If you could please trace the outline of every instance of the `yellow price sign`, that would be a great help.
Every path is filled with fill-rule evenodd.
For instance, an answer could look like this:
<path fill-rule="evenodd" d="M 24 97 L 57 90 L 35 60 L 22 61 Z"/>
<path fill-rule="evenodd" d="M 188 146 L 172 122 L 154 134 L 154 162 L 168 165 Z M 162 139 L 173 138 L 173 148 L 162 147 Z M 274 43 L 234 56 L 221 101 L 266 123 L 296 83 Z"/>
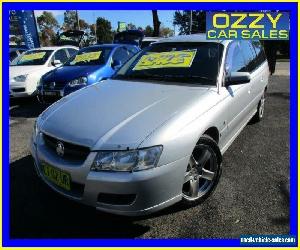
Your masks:
<path fill-rule="evenodd" d="M 190 67 L 193 61 L 196 54 L 197 50 L 185 50 L 181 51 L 174 51 L 166 52 L 152 53 L 145 55 L 144 54 L 132 70 L 143 70 L 148 69 L 163 68 L 178 67 L 182 68 L 186 68 Z"/>
<path fill-rule="evenodd" d="M 89 61 L 98 60 L 100 57 L 102 51 L 99 51 L 95 52 L 90 52 L 82 54 L 76 55 L 76 56 L 72 63 L 82 62 L 85 61 Z"/>
<path fill-rule="evenodd" d="M 45 56 L 46 52 L 38 52 L 36 53 L 26 54 L 22 56 L 21 60 L 19 61 L 28 61 L 41 59 Z"/>

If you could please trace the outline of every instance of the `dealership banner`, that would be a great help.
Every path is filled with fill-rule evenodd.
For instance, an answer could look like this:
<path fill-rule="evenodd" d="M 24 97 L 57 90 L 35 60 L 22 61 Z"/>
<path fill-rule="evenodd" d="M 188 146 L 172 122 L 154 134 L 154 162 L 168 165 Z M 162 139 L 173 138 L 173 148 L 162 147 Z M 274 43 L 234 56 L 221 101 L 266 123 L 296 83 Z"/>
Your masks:
<path fill-rule="evenodd" d="M 36 48 L 40 47 L 39 39 L 37 29 L 35 17 L 33 11 L 23 10 L 17 10 L 16 13 L 23 36 L 26 46 L 30 49 Z"/>
<path fill-rule="evenodd" d="M 216 40 L 214 39 L 223 40 L 247 39 L 258 40 L 289 40 L 289 12 L 206 12 L 206 33 L 207 39 Z"/>

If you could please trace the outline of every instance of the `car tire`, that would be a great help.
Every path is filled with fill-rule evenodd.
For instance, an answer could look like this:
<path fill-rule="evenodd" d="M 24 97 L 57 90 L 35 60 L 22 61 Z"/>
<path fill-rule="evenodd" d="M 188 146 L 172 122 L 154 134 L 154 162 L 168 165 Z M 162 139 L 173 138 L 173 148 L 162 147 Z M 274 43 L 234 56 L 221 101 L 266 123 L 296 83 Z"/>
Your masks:
<path fill-rule="evenodd" d="M 219 148 L 217 144 L 211 137 L 207 135 L 203 135 L 199 140 L 195 148 L 194 149 L 188 164 L 184 179 L 184 183 L 182 189 L 182 204 L 189 206 L 193 206 L 197 205 L 201 203 L 210 196 L 215 189 L 219 181 L 221 175 L 222 169 L 222 163 L 221 165 L 222 157 Z"/>
<path fill-rule="evenodd" d="M 264 116 L 265 100 L 265 91 L 264 91 L 258 104 L 256 113 L 255 114 L 252 119 L 252 122 L 256 123 L 261 121 L 262 120 Z"/>

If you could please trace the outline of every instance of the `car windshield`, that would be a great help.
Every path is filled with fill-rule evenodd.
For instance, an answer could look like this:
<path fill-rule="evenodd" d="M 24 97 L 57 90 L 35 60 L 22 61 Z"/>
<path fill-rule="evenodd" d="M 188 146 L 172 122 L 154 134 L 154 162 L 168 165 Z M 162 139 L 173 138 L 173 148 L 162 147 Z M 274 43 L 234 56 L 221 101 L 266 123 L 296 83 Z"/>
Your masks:
<path fill-rule="evenodd" d="M 108 47 L 90 47 L 81 50 L 75 55 L 70 58 L 64 65 L 65 66 L 71 66 L 90 65 L 102 65 L 106 63 L 108 59 L 111 52 L 112 48 Z"/>
<path fill-rule="evenodd" d="M 47 61 L 51 54 L 52 54 L 53 50 L 30 50 L 32 51 L 27 51 L 20 56 L 16 58 L 18 60 L 14 60 L 11 65 L 12 66 L 22 66 L 29 65 L 27 66 L 34 65 L 44 65 Z"/>
<path fill-rule="evenodd" d="M 166 43 L 154 44 L 140 52 L 131 59 L 114 75 L 113 79 L 117 79 L 132 80 L 132 79 L 141 80 L 145 79 L 158 81 L 188 83 L 196 84 L 215 85 L 223 52 L 223 45 L 218 43 L 208 42 L 186 43 L 178 42 L 176 43 Z"/>

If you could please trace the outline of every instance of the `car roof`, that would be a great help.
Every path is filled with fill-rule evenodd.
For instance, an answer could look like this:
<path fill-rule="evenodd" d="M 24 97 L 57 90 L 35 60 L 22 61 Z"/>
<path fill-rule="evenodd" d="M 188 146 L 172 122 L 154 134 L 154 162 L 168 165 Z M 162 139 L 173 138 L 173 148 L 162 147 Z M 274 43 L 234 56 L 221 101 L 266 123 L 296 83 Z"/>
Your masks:
<path fill-rule="evenodd" d="M 130 44 L 97 44 L 99 45 L 94 45 L 87 47 L 84 48 L 95 48 L 100 47 L 98 48 L 104 47 L 111 48 L 122 47 L 126 46 L 135 47 L 137 46 Z M 83 47 L 82 49 L 84 49 Z"/>
<path fill-rule="evenodd" d="M 32 50 L 56 50 L 64 48 L 70 48 L 77 49 L 78 51 L 78 47 L 74 46 L 50 46 L 48 47 L 43 47 L 31 49 Z"/>
<path fill-rule="evenodd" d="M 198 34 L 186 35 L 182 35 L 166 38 L 162 39 L 154 43 L 158 43 L 175 42 L 207 42 L 220 43 L 225 45 L 226 44 L 230 42 L 230 40 L 208 40 L 205 33 L 202 33 Z"/>
<path fill-rule="evenodd" d="M 29 49 L 23 48 L 19 48 L 15 47 L 17 48 L 10 48 L 9 50 L 10 52 L 19 51 L 25 51 Z"/>
<path fill-rule="evenodd" d="M 165 39 L 162 37 L 144 37 L 142 41 L 157 41 L 161 39 Z"/>

